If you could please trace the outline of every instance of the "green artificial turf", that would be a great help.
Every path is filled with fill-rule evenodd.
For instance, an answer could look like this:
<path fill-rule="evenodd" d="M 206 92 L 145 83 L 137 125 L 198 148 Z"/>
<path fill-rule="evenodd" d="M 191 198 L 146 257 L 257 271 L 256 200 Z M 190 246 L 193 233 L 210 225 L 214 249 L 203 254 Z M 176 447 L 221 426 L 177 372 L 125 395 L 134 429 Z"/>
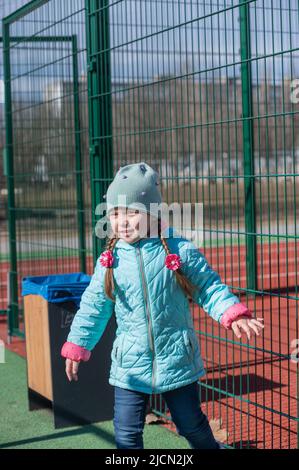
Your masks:
<path fill-rule="evenodd" d="M 84 426 L 55 429 L 51 409 L 28 411 L 26 360 L 22 357 L 6 349 L 5 354 L 5 362 L 0 364 L 0 414 L 1 418 L 0 449 L 116 449 L 114 438 L 113 420 Z M 158 424 L 146 425 L 144 429 L 144 449 L 190 449 L 189 445 L 184 437 L 179 436 Z"/>

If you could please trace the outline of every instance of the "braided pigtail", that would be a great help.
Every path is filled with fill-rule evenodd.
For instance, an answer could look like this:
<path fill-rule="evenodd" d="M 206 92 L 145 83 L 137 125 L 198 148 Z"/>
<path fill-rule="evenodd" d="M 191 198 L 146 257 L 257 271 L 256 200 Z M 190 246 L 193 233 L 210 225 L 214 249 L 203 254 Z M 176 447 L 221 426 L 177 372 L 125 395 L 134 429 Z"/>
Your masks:
<path fill-rule="evenodd" d="M 105 274 L 104 287 L 106 295 L 113 301 L 115 302 L 115 298 L 112 293 L 115 287 L 113 273 L 113 251 L 114 247 L 118 240 L 117 236 L 107 240 L 105 250 L 100 256 L 100 260 L 101 264 L 107 268 Z"/>
<path fill-rule="evenodd" d="M 174 271 L 177 281 L 185 293 L 187 297 L 189 297 L 191 301 L 193 296 L 195 290 L 199 288 L 196 285 L 192 284 L 190 280 L 186 277 L 180 268 L 179 266 L 178 268 L 174 269 Z M 161 240 L 163 246 L 166 253 L 166 257 L 172 259 L 174 256 L 174 260 L 169 262 L 171 263 L 170 264 L 174 263 L 175 264 L 176 263 L 177 255 L 172 255 L 169 248 L 166 240 L 161 234 L 161 225 L 160 220 L 159 218 L 158 230 L 159 236 Z M 166 265 L 171 269 L 172 269 L 167 262 L 166 261 Z"/>

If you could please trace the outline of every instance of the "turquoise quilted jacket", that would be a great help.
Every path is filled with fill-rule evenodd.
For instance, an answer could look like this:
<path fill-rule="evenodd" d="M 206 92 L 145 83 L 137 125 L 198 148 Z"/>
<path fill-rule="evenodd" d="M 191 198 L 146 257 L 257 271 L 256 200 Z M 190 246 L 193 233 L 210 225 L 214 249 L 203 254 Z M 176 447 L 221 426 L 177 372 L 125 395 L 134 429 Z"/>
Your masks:
<path fill-rule="evenodd" d="M 102 336 L 114 310 L 117 325 L 116 334 L 111 353 L 111 364 L 109 384 L 150 394 L 166 392 L 193 382 L 206 373 L 201 355 L 199 342 L 194 328 L 188 299 L 176 280 L 175 273 L 164 265 L 166 254 L 159 237 L 145 238 L 130 244 L 121 239 L 117 241 L 113 253 L 114 258 L 113 271 L 115 283 L 115 303 L 107 297 L 104 291 L 104 277 L 106 268 L 102 266 L 98 259 L 89 285 L 82 295 L 80 306 L 74 317 L 62 355 L 77 360 L 69 351 L 91 351 Z M 193 300 L 205 310 L 215 321 L 219 322 L 227 329 L 231 328 L 231 322 L 240 315 L 252 316 L 249 311 L 221 280 L 218 273 L 212 270 L 203 254 L 196 248 L 192 241 L 178 235 L 173 228 L 169 227 L 167 242 L 171 252 L 179 255 L 182 263 L 181 270 L 199 288 L 193 296 Z"/>

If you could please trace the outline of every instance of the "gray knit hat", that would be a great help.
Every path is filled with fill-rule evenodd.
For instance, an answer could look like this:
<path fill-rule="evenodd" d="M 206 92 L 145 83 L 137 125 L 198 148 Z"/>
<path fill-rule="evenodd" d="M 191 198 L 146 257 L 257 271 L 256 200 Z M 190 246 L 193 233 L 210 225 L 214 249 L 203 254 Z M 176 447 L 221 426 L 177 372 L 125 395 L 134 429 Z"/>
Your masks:
<path fill-rule="evenodd" d="M 157 215 L 157 208 L 162 201 L 161 194 L 159 188 L 159 173 L 145 162 L 141 162 L 127 165 L 119 168 L 111 184 L 110 184 L 104 197 L 107 205 L 107 216 L 114 207 L 127 207 L 147 212 L 153 215 Z M 151 203 L 157 203 L 151 207 Z"/>

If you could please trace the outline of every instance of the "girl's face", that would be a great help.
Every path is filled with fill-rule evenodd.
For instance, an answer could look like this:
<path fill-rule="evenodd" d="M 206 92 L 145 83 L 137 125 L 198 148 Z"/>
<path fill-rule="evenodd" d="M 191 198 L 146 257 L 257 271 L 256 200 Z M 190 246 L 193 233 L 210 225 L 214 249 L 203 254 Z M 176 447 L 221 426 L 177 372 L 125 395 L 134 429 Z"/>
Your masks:
<path fill-rule="evenodd" d="M 108 215 L 114 235 L 118 238 L 120 238 L 129 243 L 132 243 L 143 237 L 147 237 L 147 235 L 152 216 L 145 212 L 134 209 L 118 207 L 112 210 Z"/>

